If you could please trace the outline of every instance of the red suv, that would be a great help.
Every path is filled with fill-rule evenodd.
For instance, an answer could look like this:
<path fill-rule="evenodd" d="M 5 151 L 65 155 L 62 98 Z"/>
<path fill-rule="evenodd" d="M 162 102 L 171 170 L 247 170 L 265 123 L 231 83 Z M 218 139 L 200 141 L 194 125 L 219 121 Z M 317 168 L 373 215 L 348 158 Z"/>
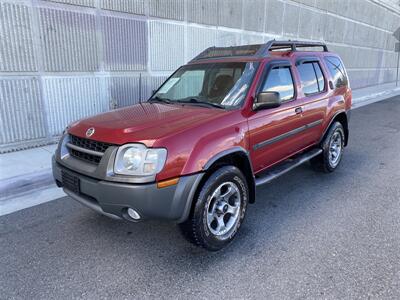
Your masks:
<path fill-rule="evenodd" d="M 273 40 L 265 44 L 220 48 L 213 47 L 206 50 L 187 64 L 181 67 L 166 80 L 147 102 L 115 110 L 73 123 L 65 130 L 53 159 L 53 172 L 56 182 L 72 198 L 106 216 L 133 221 L 148 219 L 164 219 L 177 223 L 188 240 L 209 250 L 219 250 L 232 240 L 243 222 L 248 203 L 255 203 L 255 187 L 266 183 L 307 161 L 314 167 L 325 172 L 333 172 L 338 166 L 349 137 L 348 122 L 352 96 L 346 71 L 340 58 L 321 43 Z"/>

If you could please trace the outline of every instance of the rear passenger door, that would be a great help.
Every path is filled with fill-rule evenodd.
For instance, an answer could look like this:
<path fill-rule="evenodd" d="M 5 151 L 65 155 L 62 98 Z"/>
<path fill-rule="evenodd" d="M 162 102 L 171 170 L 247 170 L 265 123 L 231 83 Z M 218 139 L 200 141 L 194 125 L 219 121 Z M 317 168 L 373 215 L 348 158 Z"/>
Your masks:
<path fill-rule="evenodd" d="M 323 130 L 323 123 L 327 110 L 329 99 L 326 76 L 324 74 L 319 58 L 309 58 L 307 59 L 301 59 L 296 62 L 296 68 L 301 86 L 301 90 L 298 96 L 298 104 L 300 105 L 302 112 L 302 125 L 304 129 L 300 134 L 305 147 L 312 145 L 319 141 Z"/>

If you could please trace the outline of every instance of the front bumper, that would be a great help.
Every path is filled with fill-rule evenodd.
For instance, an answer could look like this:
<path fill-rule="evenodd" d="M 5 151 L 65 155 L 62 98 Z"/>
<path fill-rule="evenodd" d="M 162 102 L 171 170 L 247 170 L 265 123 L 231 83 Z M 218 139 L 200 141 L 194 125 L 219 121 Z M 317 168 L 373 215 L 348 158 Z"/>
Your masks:
<path fill-rule="evenodd" d="M 121 183 L 107 181 L 97 179 L 83 175 L 63 166 L 53 158 L 52 162 L 53 176 L 57 183 L 70 197 L 95 210 L 100 213 L 116 219 L 125 219 L 133 221 L 127 214 L 127 209 L 131 208 L 138 212 L 142 219 L 161 219 L 168 220 L 180 223 L 186 220 L 189 214 L 193 198 L 198 185 L 203 175 L 203 173 L 180 177 L 178 184 L 163 188 L 157 188 L 156 183 L 141 184 Z M 78 179 L 79 185 L 79 192 L 70 190 L 63 186 L 62 171 L 67 173 Z"/>

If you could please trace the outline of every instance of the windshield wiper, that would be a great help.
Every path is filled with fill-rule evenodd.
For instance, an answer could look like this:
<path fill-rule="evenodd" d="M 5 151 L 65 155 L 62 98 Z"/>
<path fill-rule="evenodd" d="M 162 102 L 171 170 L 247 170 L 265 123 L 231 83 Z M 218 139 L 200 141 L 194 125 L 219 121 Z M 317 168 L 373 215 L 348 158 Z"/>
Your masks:
<path fill-rule="evenodd" d="M 162 98 L 157 96 L 152 98 L 147 102 L 160 102 L 170 104 L 173 102 L 169 99 L 165 98 Z"/>
<path fill-rule="evenodd" d="M 205 105 L 211 107 L 222 109 L 226 109 L 225 108 L 223 105 L 215 103 L 208 102 L 206 101 L 202 101 L 195 98 L 189 98 L 191 99 L 183 100 L 178 100 L 177 102 L 181 103 L 194 104 Z"/>

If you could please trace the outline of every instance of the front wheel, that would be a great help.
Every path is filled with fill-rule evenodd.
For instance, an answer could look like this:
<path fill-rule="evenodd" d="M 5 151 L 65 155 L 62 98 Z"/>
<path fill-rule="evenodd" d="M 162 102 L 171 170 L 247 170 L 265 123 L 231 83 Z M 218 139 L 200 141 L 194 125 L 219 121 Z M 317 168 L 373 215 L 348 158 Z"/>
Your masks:
<path fill-rule="evenodd" d="M 342 158 L 345 141 L 345 136 L 343 127 L 340 122 L 335 122 L 330 127 L 324 140 L 321 145 L 323 151 L 320 155 L 316 157 L 311 160 L 311 164 L 315 169 L 320 170 L 327 173 L 333 172 L 339 165 Z"/>
<path fill-rule="evenodd" d="M 186 238 L 193 243 L 213 252 L 221 249 L 231 242 L 235 236 L 243 221 L 247 206 L 249 193 L 247 183 L 244 176 L 240 170 L 233 166 L 223 166 L 212 174 L 200 189 L 191 214 L 188 220 L 180 225 L 181 230 Z"/>

